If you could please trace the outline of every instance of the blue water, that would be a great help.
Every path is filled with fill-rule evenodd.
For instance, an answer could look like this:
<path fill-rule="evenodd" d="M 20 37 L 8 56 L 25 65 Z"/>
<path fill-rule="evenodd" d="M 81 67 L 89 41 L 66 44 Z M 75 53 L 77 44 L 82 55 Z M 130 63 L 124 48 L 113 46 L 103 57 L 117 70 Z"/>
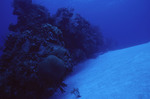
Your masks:
<path fill-rule="evenodd" d="M 54 14 L 57 9 L 57 8 L 64 7 L 73 7 L 77 13 L 79 13 L 88 20 L 95 25 L 99 26 L 100 27 L 102 32 L 103 32 L 103 35 L 109 39 L 113 39 L 112 40 L 118 48 L 123 48 L 139 44 L 144 43 L 150 41 L 150 1 L 148 0 L 43 0 L 45 1 L 38 0 L 34 0 L 34 2 L 39 3 L 47 7 Z"/>
<path fill-rule="evenodd" d="M 149 14 L 150 8 L 150 1 L 148 0 L 33 0 L 33 2 L 46 6 L 51 12 L 52 14 L 55 13 L 58 8 L 63 7 L 70 7 L 74 8 L 77 13 L 79 13 L 93 24 L 99 26 L 104 36 L 113 41 L 115 46 L 115 50 L 117 48 L 123 48 L 143 43 L 150 41 L 150 12 Z M 0 5 L 0 14 L 1 12 L 0 21 L 0 42 L 3 43 L 1 38 L 6 36 L 4 35 L 8 33 L 8 25 L 11 23 L 15 23 L 16 21 L 16 17 L 12 15 L 12 11 L 13 9 L 11 6 L 12 0 L 3 0 Z"/>
<path fill-rule="evenodd" d="M 11 7 L 12 3 L 13 0 L 3 0 L 2 2 L 1 0 L 0 7 L 0 14 L 1 12 L 0 17 L 0 47 L 3 45 L 4 41 L 4 40 L 6 37 L 6 36 L 9 32 L 8 27 L 10 23 L 16 23 L 16 16 L 15 16 L 12 14 L 13 10 L 12 5 Z"/>

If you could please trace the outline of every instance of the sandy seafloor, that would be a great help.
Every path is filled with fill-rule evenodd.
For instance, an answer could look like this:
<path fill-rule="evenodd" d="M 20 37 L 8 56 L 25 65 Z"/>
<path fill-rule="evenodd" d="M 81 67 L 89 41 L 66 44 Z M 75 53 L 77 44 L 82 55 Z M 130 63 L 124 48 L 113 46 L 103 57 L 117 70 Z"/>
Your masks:
<path fill-rule="evenodd" d="M 65 89 L 66 93 L 62 94 L 59 90 L 55 94 L 51 99 L 77 99 L 75 95 L 70 93 L 74 88 L 78 88 L 81 96 L 79 99 L 150 99 L 150 43 L 146 43 L 146 44 L 139 45 L 119 50 L 111 51 L 108 52 L 102 55 L 101 55 L 94 59 L 90 59 L 82 63 L 75 67 L 74 71 L 64 82 L 68 85 Z"/>

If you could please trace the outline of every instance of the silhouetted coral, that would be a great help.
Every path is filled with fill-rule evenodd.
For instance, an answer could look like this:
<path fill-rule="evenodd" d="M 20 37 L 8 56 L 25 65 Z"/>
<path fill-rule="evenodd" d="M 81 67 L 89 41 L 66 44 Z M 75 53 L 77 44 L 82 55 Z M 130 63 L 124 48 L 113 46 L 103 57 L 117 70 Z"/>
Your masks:
<path fill-rule="evenodd" d="M 62 79 L 64 76 L 66 71 L 72 68 L 71 61 L 64 61 L 67 60 L 71 60 L 69 54 L 69 52 L 66 52 L 65 48 L 63 48 L 64 44 L 62 40 L 61 42 L 62 36 L 62 32 L 57 28 L 49 24 L 42 24 L 40 29 L 39 29 L 38 33 L 34 33 L 34 32 L 27 30 L 23 32 L 10 34 L 8 37 L 8 39 L 5 44 L 5 48 L 1 60 L 0 70 L 3 72 L 2 75 L 7 75 L 3 78 L 7 81 L 0 86 L 1 92 L 2 93 L 1 97 L 14 98 L 19 98 L 23 97 L 33 99 L 38 99 L 38 97 L 42 97 L 46 92 L 50 95 L 61 85 Z M 48 60 L 53 60 L 50 62 L 50 66 L 53 65 L 48 71 L 52 74 L 56 76 L 54 77 L 53 77 L 49 75 L 45 75 L 45 77 L 49 77 L 50 80 L 56 83 L 45 83 L 48 82 L 40 78 L 37 67 L 39 66 L 40 62 L 50 55 L 54 54 L 55 56 L 56 52 L 58 54 L 53 58 Z M 64 69 L 62 69 L 58 72 L 54 72 L 52 68 L 58 68 L 60 65 L 56 65 L 55 63 L 59 63 L 61 64 L 60 61 L 64 64 Z M 60 72 L 62 72 L 61 79 L 56 77 L 58 76 Z M 7 89 L 8 86 L 9 88 L 8 92 L 7 92 L 2 89 Z M 47 67 L 43 66 L 44 69 L 47 69 Z M 60 47 L 61 45 L 61 49 L 59 49 Z M 57 56 L 60 58 L 55 57 Z"/>
<path fill-rule="evenodd" d="M 53 18 L 54 18 L 54 25 L 58 27 L 58 28 L 62 30 L 64 38 L 64 41 L 67 49 L 69 49 L 69 50 L 73 56 L 74 60 L 78 61 L 78 62 L 83 60 L 83 59 L 91 57 L 92 54 L 98 51 L 99 51 L 100 47 L 104 46 L 103 45 L 103 39 L 101 33 L 98 29 L 98 28 L 91 26 L 91 24 L 78 14 L 74 14 L 73 12 L 74 10 L 72 9 L 62 8 L 60 9 L 59 9 Z"/>
<path fill-rule="evenodd" d="M 73 65 L 87 58 L 91 57 L 94 53 L 98 51 L 103 44 L 103 39 L 100 32 L 95 28 L 87 21 L 78 14 L 74 14 L 73 9 L 62 8 L 58 10 L 58 12 L 52 17 L 49 13 L 47 9 L 40 5 L 32 4 L 32 0 L 14 0 L 13 4 L 14 10 L 14 15 L 17 15 L 18 21 L 16 25 L 10 25 L 9 30 L 13 32 L 8 35 L 7 39 L 5 43 L 5 48 L 4 48 L 2 57 L 0 59 L 0 99 L 41 99 L 46 98 L 53 94 L 58 87 L 62 92 L 66 92 L 62 88 L 66 86 L 63 82 L 64 79 L 72 70 Z"/>
<path fill-rule="evenodd" d="M 13 5 L 14 9 L 13 14 L 18 16 L 18 21 L 16 25 L 10 25 L 9 29 L 12 31 L 16 32 L 20 32 L 21 30 L 21 32 L 25 30 L 34 30 L 34 28 L 38 28 L 40 25 L 48 22 L 49 19 L 50 21 L 50 15 L 48 11 L 45 7 L 39 5 L 33 4 L 32 5 L 32 0 L 14 0 Z"/>

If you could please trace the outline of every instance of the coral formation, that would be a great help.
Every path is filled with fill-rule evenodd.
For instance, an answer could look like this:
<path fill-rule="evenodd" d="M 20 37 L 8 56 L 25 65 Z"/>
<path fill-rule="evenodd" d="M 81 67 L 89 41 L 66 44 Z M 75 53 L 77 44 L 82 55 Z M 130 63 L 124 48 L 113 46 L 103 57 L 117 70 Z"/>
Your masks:
<path fill-rule="evenodd" d="M 69 49 L 69 50 L 77 62 L 78 62 L 84 59 L 91 57 L 92 54 L 98 51 L 99 51 L 100 47 L 104 46 L 103 45 L 103 39 L 101 34 L 98 28 L 91 26 L 91 24 L 78 14 L 75 14 L 73 9 L 61 8 L 60 8 L 54 16 L 53 18 L 54 22 L 54 25 L 58 27 L 58 28 L 62 30 L 65 44 L 66 44 L 66 48 Z"/>
<path fill-rule="evenodd" d="M 65 70 L 66 66 L 65 68 L 65 64 L 64 61 L 56 56 L 52 55 L 49 56 L 41 62 L 39 64 L 38 69 L 39 67 L 38 72 L 39 70 L 39 76 L 40 74 L 41 78 L 43 78 L 50 83 L 52 83 L 52 81 L 56 81 L 54 82 L 55 84 L 57 80 L 59 80 L 63 77 Z"/>
<path fill-rule="evenodd" d="M 53 26 L 48 24 L 43 24 L 40 29 L 42 31 L 38 31 L 41 33 L 33 34 L 35 33 L 28 30 L 27 30 L 18 34 L 15 33 L 8 36 L 8 39 L 5 44 L 5 48 L 2 55 L 0 67 L 1 73 L 3 75 L 5 75 L 6 83 L 2 83 L 2 85 L 0 85 L 1 92 L 3 92 L 1 97 L 8 96 L 8 98 L 11 97 L 18 98 L 30 96 L 30 90 L 32 94 L 34 96 L 43 94 L 49 89 L 51 89 L 52 90 L 48 93 L 50 94 L 54 92 L 59 86 L 62 81 L 62 76 L 64 76 L 66 71 L 71 69 L 72 67 L 71 61 L 67 60 L 71 60 L 69 54 L 62 54 L 65 50 L 65 48 L 63 48 L 63 41 L 60 41 L 62 36 L 62 35 L 61 31 L 57 28 Z M 41 65 L 40 65 L 43 61 L 46 65 L 45 59 L 47 57 L 48 57 L 48 61 L 50 65 L 54 65 L 48 71 L 52 73 L 54 75 L 53 77 L 49 74 L 42 76 L 48 77 L 56 83 L 45 83 L 48 81 L 43 80 L 40 76 L 41 72 L 41 68 L 39 71 L 38 66 L 40 69 Z M 62 52 L 60 48 L 60 52 L 58 52 L 58 46 L 62 46 Z M 7 87 L 11 88 L 5 92 L 2 90 L 7 88 Z M 43 70 L 49 68 L 43 65 L 42 65 Z M 52 68 L 58 68 L 56 69 L 61 71 L 57 72 L 55 71 L 57 70 Z M 22 93 L 26 93 L 24 95 L 18 96 Z M 59 53 L 55 56 L 54 57 L 55 54 L 53 53 Z M 36 97 L 28 97 L 33 99 Z M 38 90 L 41 90 L 39 94 Z M 4 95 L 8 93 L 10 94 L 8 95 Z M 35 94 L 32 93 L 33 91 Z"/>
<path fill-rule="evenodd" d="M 59 9 L 56 15 L 50 16 L 49 12 L 45 7 L 32 3 L 32 0 L 14 0 L 13 4 L 14 10 L 13 14 L 18 16 L 18 21 L 16 25 L 10 25 L 9 30 L 13 32 L 9 34 L 5 43 L 5 47 L 3 51 L 2 57 L 0 59 L 0 98 L 5 99 L 3 98 L 10 99 L 41 99 L 46 98 L 53 94 L 58 87 L 64 93 L 63 87 L 67 86 L 63 82 L 64 78 L 72 71 L 73 65 L 89 57 L 94 53 L 99 50 L 103 43 L 103 40 L 100 32 L 96 29 L 91 26 L 89 22 L 88 22 L 78 14 L 74 14 L 72 9 L 63 8 Z"/>

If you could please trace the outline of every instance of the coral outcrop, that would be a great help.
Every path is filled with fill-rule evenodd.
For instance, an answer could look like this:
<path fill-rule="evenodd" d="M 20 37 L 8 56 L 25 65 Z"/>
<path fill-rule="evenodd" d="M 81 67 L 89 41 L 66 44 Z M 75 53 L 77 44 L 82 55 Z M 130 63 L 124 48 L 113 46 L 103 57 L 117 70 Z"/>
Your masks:
<path fill-rule="evenodd" d="M 18 16 L 18 21 L 16 25 L 11 24 L 9 27 L 9 30 L 12 31 L 8 36 L 5 45 L 2 56 L 0 59 L 0 99 L 41 99 L 46 98 L 52 95 L 58 87 L 64 93 L 63 87 L 67 86 L 63 82 L 64 78 L 71 72 L 74 65 L 83 60 L 90 57 L 94 53 L 98 51 L 103 44 L 103 40 L 100 32 L 92 26 L 91 26 L 89 22 L 79 15 L 73 13 L 73 10 L 65 8 L 60 8 L 55 15 L 51 16 L 49 12 L 45 7 L 32 3 L 32 0 L 14 0 L 13 4 L 14 10 L 13 14 Z"/>
<path fill-rule="evenodd" d="M 63 41 L 61 41 L 62 33 L 59 29 L 49 24 L 43 24 L 39 30 L 41 30 L 37 33 L 36 31 L 36 34 L 30 30 L 27 30 L 23 32 L 11 34 L 8 37 L 8 39 L 5 44 L 5 48 L 2 55 L 0 67 L 1 73 L 3 75 L 5 75 L 6 82 L 1 84 L 0 87 L 1 92 L 3 92 L 1 97 L 5 97 L 6 96 L 11 99 L 13 97 L 14 99 L 23 97 L 27 98 L 30 96 L 29 98 L 36 99 L 43 96 L 43 94 L 48 93 L 48 89 L 51 89 L 49 93 L 49 95 L 53 93 L 56 89 L 57 88 L 59 88 L 67 70 L 71 70 L 72 66 L 70 57 L 69 52 L 67 53 L 66 49 L 63 47 L 64 45 Z M 46 80 L 42 78 L 47 77 L 47 80 Z M 47 82 L 48 80 L 52 82 L 54 83 Z M 6 90 L 4 91 L 3 89 L 7 89 L 7 92 Z M 3 81 L 3 79 L 0 80 Z M 43 72 L 44 74 L 41 73 Z M 8 87 L 9 89 L 6 88 Z M 29 94 L 31 93 L 32 95 Z"/>

